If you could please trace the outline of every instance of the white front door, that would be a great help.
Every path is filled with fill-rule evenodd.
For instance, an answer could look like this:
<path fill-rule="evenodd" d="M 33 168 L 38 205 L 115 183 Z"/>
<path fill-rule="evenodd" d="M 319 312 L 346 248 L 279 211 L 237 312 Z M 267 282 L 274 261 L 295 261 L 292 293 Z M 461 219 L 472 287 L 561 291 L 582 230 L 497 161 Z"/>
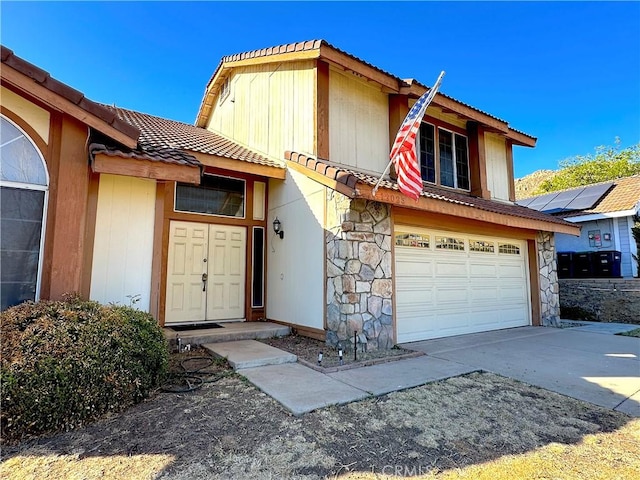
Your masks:
<path fill-rule="evenodd" d="M 183 323 L 212 320 L 239 320 L 244 318 L 246 243 L 246 228 L 242 227 L 203 224 L 190 222 L 172 221 L 170 225 L 170 232 L 168 256 L 165 323 Z"/>

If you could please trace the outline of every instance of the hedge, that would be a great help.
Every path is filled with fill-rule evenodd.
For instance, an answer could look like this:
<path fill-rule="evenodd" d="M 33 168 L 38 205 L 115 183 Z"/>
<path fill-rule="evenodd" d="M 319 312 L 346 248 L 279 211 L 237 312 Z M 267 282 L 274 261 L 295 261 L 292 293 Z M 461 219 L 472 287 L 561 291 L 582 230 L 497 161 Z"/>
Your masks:
<path fill-rule="evenodd" d="M 149 314 L 128 307 L 112 305 L 106 306 L 70 296 L 63 301 L 28 302 L 0 312 L 1 357 L 0 362 L 1 401 L 0 424 L 3 442 L 11 442 L 31 436 L 71 429 L 96 419 L 107 413 L 120 411 L 148 397 L 161 383 L 166 374 L 168 362 L 168 348 L 161 329 Z"/>

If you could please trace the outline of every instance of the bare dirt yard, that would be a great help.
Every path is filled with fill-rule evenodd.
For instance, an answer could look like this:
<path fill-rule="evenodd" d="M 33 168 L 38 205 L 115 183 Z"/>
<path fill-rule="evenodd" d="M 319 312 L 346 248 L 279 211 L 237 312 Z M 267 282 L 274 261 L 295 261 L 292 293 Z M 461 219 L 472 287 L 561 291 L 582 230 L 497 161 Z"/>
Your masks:
<path fill-rule="evenodd" d="M 426 478 L 491 478 L 625 479 L 640 478 L 640 420 L 489 373 L 474 373 L 379 397 L 323 409 L 297 418 L 220 362 L 212 365 L 213 381 L 190 393 L 161 393 L 125 412 L 77 430 L 3 447 L 0 478 L 15 479 L 229 479 L 314 479 L 327 478 L 372 479 L 413 477 Z M 181 358 L 173 357 L 174 369 Z"/>

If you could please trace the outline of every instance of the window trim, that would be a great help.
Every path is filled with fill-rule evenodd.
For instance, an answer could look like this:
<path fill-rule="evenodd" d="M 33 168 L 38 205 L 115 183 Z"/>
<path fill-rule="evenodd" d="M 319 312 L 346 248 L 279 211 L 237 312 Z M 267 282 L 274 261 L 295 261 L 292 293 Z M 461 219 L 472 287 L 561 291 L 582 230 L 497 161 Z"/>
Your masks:
<path fill-rule="evenodd" d="M 229 176 L 204 172 L 203 176 L 209 176 L 213 177 L 226 178 L 243 182 L 243 217 L 208 213 L 179 210 L 176 207 L 177 193 L 178 181 L 174 182 L 173 197 L 173 212 L 176 213 L 195 215 L 229 219 L 243 220 L 247 219 L 247 181 L 246 179 Z"/>
<path fill-rule="evenodd" d="M 428 184 L 450 189 L 467 192 L 471 192 L 471 173 L 469 153 L 469 142 L 468 133 L 461 133 L 461 129 L 453 128 L 449 126 L 445 127 L 439 122 L 435 122 L 430 119 L 421 121 L 421 129 L 423 123 L 432 126 L 434 130 L 434 160 L 435 182 L 431 182 L 422 178 L 423 184 Z M 452 142 L 452 158 L 453 168 L 454 186 L 442 185 L 440 181 L 440 129 L 451 134 Z M 469 181 L 469 188 L 466 189 L 458 187 L 458 171 L 456 153 L 456 135 L 465 138 L 467 157 L 466 165 L 467 167 L 467 177 Z M 421 178 L 422 176 L 422 169 L 420 141 L 420 134 L 416 135 L 416 151 L 419 157 L 418 160 L 420 167 Z"/>
<path fill-rule="evenodd" d="M 19 125 L 4 114 L 0 114 L 0 118 L 9 122 L 20 131 L 31 144 L 37 153 L 42 163 L 45 172 L 46 180 L 46 185 L 24 183 L 0 180 L 0 187 L 28 190 L 44 191 L 42 219 L 39 250 L 38 269 L 36 279 L 36 286 L 34 300 L 39 302 L 41 290 L 45 249 L 45 242 L 47 222 L 50 179 L 47 163 L 42 152 L 32 137 Z"/>

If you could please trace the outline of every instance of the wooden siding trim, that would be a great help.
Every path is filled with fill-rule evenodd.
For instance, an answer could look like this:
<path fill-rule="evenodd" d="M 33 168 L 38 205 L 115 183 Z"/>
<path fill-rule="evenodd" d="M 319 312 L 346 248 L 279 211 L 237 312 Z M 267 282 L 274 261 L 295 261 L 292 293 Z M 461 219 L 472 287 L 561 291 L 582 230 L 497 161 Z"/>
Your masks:
<path fill-rule="evenodd" d="M 148 160 L 143 160 L 111 156 L 101 153 L 99 153 L 93 157 L 91 164 L 92 171 L 96 173 L 100 173 L 129 176 L 159 180 L 178 181 L 196 184 L 200 184 L 200 168 L 196 166 L 191 166 L 172 164 Z"/>
<path fill-rule="evenodd" d="M 317 158 L 329 159 L 330 152 L 329 129 L 329 65 L 325 62 L 318 60 L 316 70 L 316 109 L 315 113 L 316 123 L 316 127 L 314 132 L 315 136 L 315 153 Z"/>
<path fill-rule="evenodd" d="M 322 341 L 326 341 L 326 331 L 317 328 L 300 325 L 288 322 L 275 319 L 268 318 L 267 320 L 274 323 L 290 327 L 295 334 L 311 338 Z"/>
<path fill-rule="evenodd" d="M 373 67 L 365 64 L 360 60 L 355 59 L 350 56 L 340 52 L 326 45 L 320 46 L 320 58 L 324 59 L 347 70 L 366 77 L 368 79 L 386 88 L 395 93 L 399 91 L 400 87 L 398 80 L 394 77 L 384 73 Z"/>
<path fill-rule="evenodd" d="M 320 57 L 320 51 L 316 49 L 304 51 L 288 52 L 272 55 L 258 56 L 251 58 L 247 58 L 238 60 L 226 61 L 221 65 L 220 71 L 234 68 L 258 65 L 262 65 L 303 60 L 316 59 Z M 218 79 L 216 77 L 209 85 L 214 85 Z"/>
<path fill-rule="evenodd" d="M 288 168 L 289 168 L 303 174 L 310 179 L 315 181 L 350 198 L 354 198 L 357 194 L 357 191 L 344 184 L 330 178 L 320 173 L 310 169 L 294 161 L 287 161 Z"/>
<path fill-rule="evenodd" d="M 155 212 L 154 217 L 154 227 L 153 250 L 151 280 L 150 303 L 149 307 L 151 315 L 159 321 L 160 319 L 160 303 L 162 279 L 163 242 L 164 222 L 165 211 L 164 213 L 166 182 L 156 182 Z"/>
<path fill-rule="evenodd" d="M 50 196 L 49 211 L 55 210 L 55 217 L 52 223 L 47 223 L 48 228 L 47 236 L 51 242 L 50 285 L 50 299 L 60 299 L 65 293 L 81 291 L 83 274 L 87 207 L 90 171 L 87 167 L 86 143 L 89 135 L 89 130 L 86 124 L 70 116 L 63 116 L 61 122 L 58 159 L 64 159 L 64 162 L 58 161 L 55 172 L 55 199 Z"/>
<path fill-rule="evenodd" d="M 464 232 L 477 235 L 490 236 L 494 236 L 524 240 L 535 239 L 536 235 L 536 230 L 511 227 L 504 225 L 492 225 L 475 219 L 469 218 L 462 221 L 457 217 L 441 213 L 430 213 L 423 215 L 416 215 L 415 211 L 405 208 L 397 207 L 393 209 L 394 217 L 394 229 L 396 224 L 443 230 L 454 232 Z"/>
<path fill-rule="evenodd" d="M 372 194 L 373 187 L 369 185 L 358 184 L 357 189 L 359 198 L 387 203 L 397 206 L 434 213 L 440 213 L 463 218 L 465 223 L 471 219 L 476 219 L 488 223 L 530 230 L 541 230 L 576 235 L 577 230 L 575 227 L 532 219 L 482 210 L 474 207 L 424 197 L 420 197 L 418 201 L 414 201 L 399 192 L 386 189 L 379 189 L 374 198 Z"/>
<path fill-rule="evenodd" d="M 506 137 L 513 141 L 513 143 L 518 145 L 531 147 L 535 147 L 537 140 L 536 138 L 532 138 L 522 133 L 509 128 L 509 131 Z"/>
<path fill-rule="evenodd" d="M 54 235 L 56 224 L 56 204 L 58 193 L 61 144 L 62 132 L 62 115 L 56 112 L 52 112 L 50 119 L 49 139 L 46 150 L 42 152 L 45 158 L 49 172 L 49 191 L 43 259 L 42 273 L 40 295 L 41 298 L 49 299 L 51 294 L 53 256 L 54 242 Z"/>
<path fill-rule="evenodd" d="M 538 257 L 536 245 L 536 239 L 527 239 L 528 260 L 530 289 L 531 295 L 531 315 L 532 325 L 537 326 L 541 326 L 541 308 L 540 289 L 538 261 Z"/>
<path fill-rule="evenodd" d="M 282 179 L 286 178 L 286 169 L 272 166 L 264 165 L 212 155 L 193 151 L 189 151 L 198 161 L 207 167 L 217 168 L 227 170 L 236 173 L 242 173 L 271 178 Z"/>
<path fill-rule="evenodd" d="M 68 114 L 83 123 L 101 132 L 120 143 L 130 148 L 135 148 L 137 145 L 137 138 L 133 138 L 123 133 L 112 126 L 73 103 L 32 80 L 26 76 L 9 67 L 4 66 L 2 69 L 2 77 L 3 81 L 19 90 L 35 97 L 39 100 L 61 112 Z"/>
<path fill-rule="evenodd" d="M 508 138 L 505 143 L 506 152 L 507 170 L 507 174 L 509 183 L 508 187 L 509 195 L 509 201 L 515 202 L 516 198 L 515 191 L 514 170 L 513 157 L 513 142 Z"/>
<path fill-rule="evenodd" d="M 486 155 L 484 139 L 484 128 L 476 122 L 467 122 L 467 133 L 469 144 L 469 162 L 471 186 L 471 194 L 486 199 L 491 199 L 491 193 L 488 188 L 487 182 Z"/>
<path fill-rule="evenodd" d="M 86 213 L 85 236 L 85 246 L 83 254 L 83 275 L 80 293 L 82 297 L 86 298 L 90 297 L 92 275 L 93 258 L 97 215 L 100 175 L 90 171 L 89 178 Z"/>

